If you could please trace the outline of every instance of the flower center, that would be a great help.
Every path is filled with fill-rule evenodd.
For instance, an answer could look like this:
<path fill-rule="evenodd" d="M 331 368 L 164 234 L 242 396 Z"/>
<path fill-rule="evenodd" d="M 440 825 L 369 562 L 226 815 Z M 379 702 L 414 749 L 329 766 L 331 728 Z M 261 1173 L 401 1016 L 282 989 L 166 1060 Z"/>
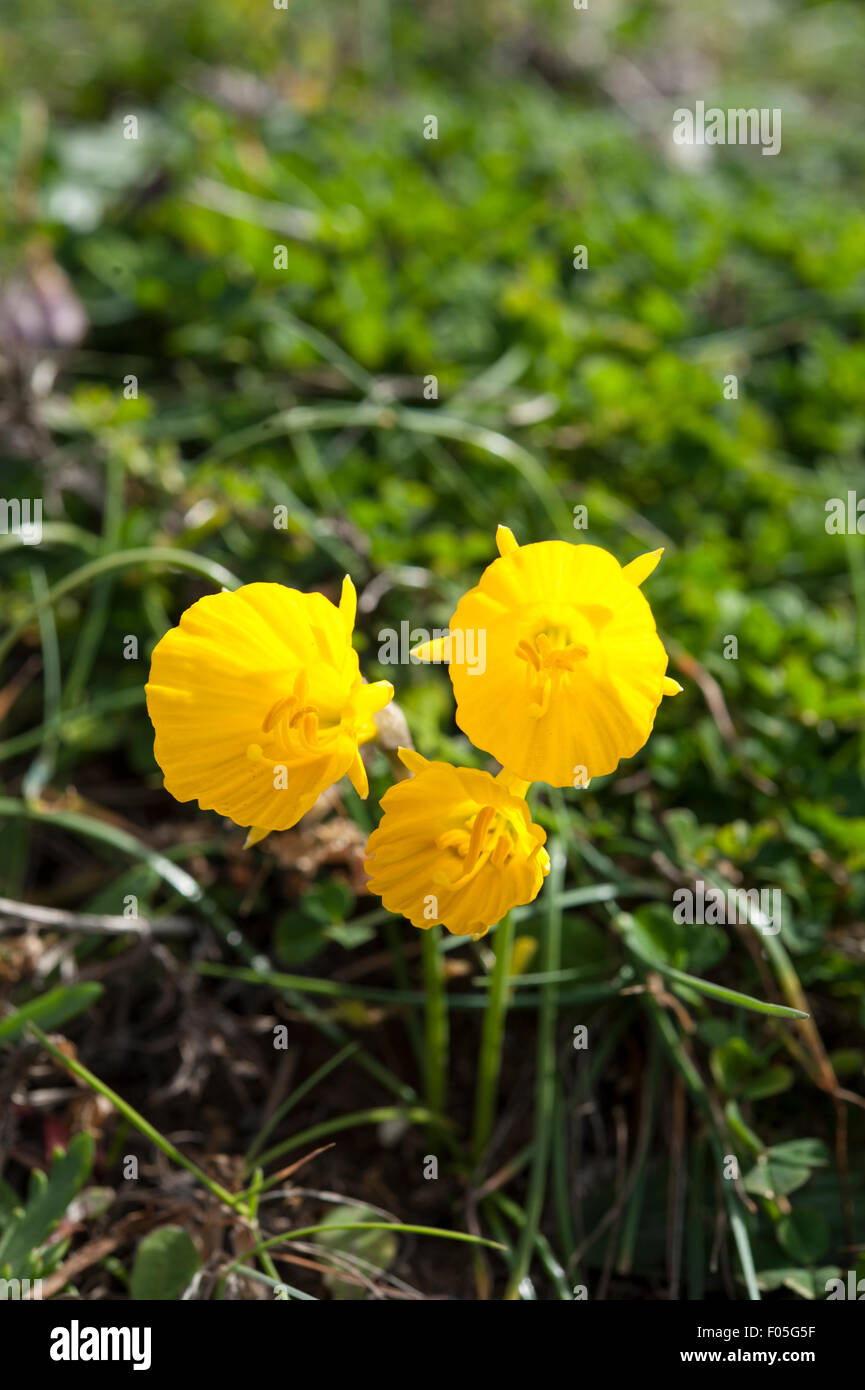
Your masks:
<path fill-rule="evenodd" d="M 292 693 L 277 700 L 270 709 L 262 723 L 262 734 L 269 736 L 260 743 L 252 743 L 247 747 L 247 756 L 253 761 L 275 764 L 306 761 L 319 756 L 341 731 L 355 732 L 353 724 L 343 725 L 341 712 L 326 709 L 309 699 L 307 674 L 302 670 L 295 679 Z"/>
<path fill-rule="evenodd" d="M 435 842 L 437 849 L 454 852 L 457 857 L 456 865 L 451 861 L 447 869 L 442 869 L 433 876 L 436 885 L 456 889 L 464 887 L 488 862 L 496 869 L 504 869 L 516 848 L 516 836 L 508 816 L 490 805 L 485 805 L 466 819 L 462 825 L 453 827 L 439 835 Z M 541 847 L 538 841 L 528 855 L 530 860 Z M 456 877 L 451 877 L 452 868 L 457 870 Z"/>
<path fill-rule="evenodd" d="M 552 695 L 570 682 L 571 675 L 590 653 L 591 641 L 581 633 L 582 640 L 576 640 L 570 626 L 559 623 L 549 623 L 534 634 L 532 639 L 523 638 L 517 643 L 514 654 L 526 664 L 527 685 L 530 698 L 529 713 L 536 719 L 547 713 Z"/>

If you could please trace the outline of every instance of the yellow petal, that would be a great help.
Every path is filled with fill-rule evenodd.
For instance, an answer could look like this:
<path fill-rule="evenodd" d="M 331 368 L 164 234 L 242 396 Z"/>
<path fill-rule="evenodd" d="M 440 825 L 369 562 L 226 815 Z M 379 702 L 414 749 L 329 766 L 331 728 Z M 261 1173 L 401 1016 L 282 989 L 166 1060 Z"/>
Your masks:
<path fill-rule="evenodd" d="M 345 575 L 343 581 L 339 606 L 339 611 L 347 633 L 351 635 L 355 625 L 357 605 L 357 596 L 355 587 L 349 575 Z"/>
<path fill-rule="evenodd" d="M 668 696 L 673 696 L 681 692 L 683 688 L 676 680 L 666 675 L 663 680 L 662 691 L 663 695 Z"/>
<path fill-rule="evenodd" d="M 248 849 L 265 838 L 271 831 L 266 828 L 255 826 L 249 827 L 249 830 L 244 845 L 244 849 Z"/>
<path fill-rule="evenodd" d="M 511 529 L 501 524 L 497 527 L 496 538 L 496 543 L 500 556 L 505 557 L 514 553 L 519 549 L 519 545 Z"/>
<path fill-rule="evenodd" d="M 417 775 L 392 785 L 382 798 L 383 819 L 368 840 L 365 862 L 369 891 L 380 896 L 386 907 L 423 929 L 438 921 L 454 934 L 479 938 L 512 908 L 534 900 L 549 870 L 549 859 L 542 847 L 546 831 L 531 823 L 526 802 L 513 796 L 486 772 L 426 760 L 409 750 L 400 750 L 400 757 Z"/>
<path fill-rule="evenodd" d="M 412 650 L 409 654 L 424 662 L 447 663 L 451 661 L 451 635 L 436 638 L 421 644 Z"/>
<path fill-rule="evenodd" d="M 362 685 L 355 697 L 356 707 L 361 711 L 364 717 L 370 717 L 387 706 L 393 698 L 394 690 L 392 683 L 386 680 L 382 680 Z"/>
<path fill-rule="evenodd" d="M 286 830 L 304 816 L 325 789 L 341 779 L 356 758 L 359 732 L 392 695 L 391 683 L 363 684 L 347 621 L 354 605 L 354 587 L 347 579 L 340 610 L 320 593 L 305 594 L 276 584 L 252 583 L 235 591 L 206 596 L 189 608 L 154 648 L 145 696 L 155 732 L 154 754 L 164 774 L 166 790 L 180 801 L 197 800 L 203 810 L 210 809 L 256 831 Z"/>
<path fill-rule="evenodd" d="M 622 573 L 632 582 L 636 585 L 640 586 L 653 571 L 657 565 L 663 553 L 663 546 L 655 551 L 645 553 L 623 567 Z"/>
<path fill-rule="evenodd" d="M 399 759 L 407 769 L 413 773 L 417 774 L 423 771 L 427 765 L 427 760 L 419 753 L 415 749 L 401 748 L 397 750 Z"/>
<path fill-rule="evenodd" d="M 451 631 L 485 632 L 485 668 L 474 674 L 455 649 L 449 670 L 457 705 L 456 723 L 472 742 L 521 780 L 572 788 L 579 769 L 582 782 L 612 772 L 621 759 L 633 756 L 649 738 L 662 694 L 662 682 L 668 663 L 648 602 L 611 553 L 592 545 L 550 541 L 521 546 L 518 553 L 492 561 L 476 586 L 461 598 L 450 621 Z"/>
<path fill-rule="evenodd" d="M 504 768 L 502 768 L 496 776 L 496 781 L 500 783 L 508 790 L 511 795 L 524 798 L 530 786 L 529 782 L 519 778 Z"/>
<path fill-rule="evenodd" d="M 357 794 L 362 798 L 366 798 L 369 791 L 368 779 L 365 767 L 359 752 L 357 752 L 347 772 L 349 778 Z"/>

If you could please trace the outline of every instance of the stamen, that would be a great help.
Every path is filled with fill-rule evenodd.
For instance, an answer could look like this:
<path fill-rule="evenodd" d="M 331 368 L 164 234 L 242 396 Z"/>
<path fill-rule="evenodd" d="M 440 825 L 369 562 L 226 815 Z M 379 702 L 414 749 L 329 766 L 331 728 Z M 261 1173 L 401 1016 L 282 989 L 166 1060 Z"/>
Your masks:
<path fill-rule="evenodd" d="M 482 849 L 487 832 L 495 816 L 495 810 L 493 806 L 484 806 L 476 815 L 467 852 L 465 870 L 468 874 L 474 868 Z"/>
<path fill-rule="evenodd" d="M 436 848 L 441 849 L 454 848 L 464 856 L 467 851 L 468 836 L 464 829 L 457 827 L 441 833 L 436 839 L 435 844 Z"/>
<path fill-rule="evenodd" d="M 533 703 L 529 707 L 529 714 L 535 718 L 540 718 L 545 715 L 549 707 L 552 687 L 552 681 L 548 676 L 542 687 L 540 702 Z"/>
<path fill-rule="evenodd" d="M 533 665 L 537 671 L 540 666 L 540 659 L 536 650 L 532 647 L 528 641 L 522 639 L 517 645 L 515 649 L 515 655 Z"/>
<path fill-rule="evenodd" d="M 490 857 L 490 863 L 497 869 L 503 868 L 510 856 L 511 850 L 511 845 L 505 835 L 500 835 L 496 841 Z"/>
<path fill-rule="evenodd" d="M 287 713 L 290 707 L 294 705 L 296 698 L 292 695 L 288 695 L 275 702 L 266 716 L 262 724 L 262 731 L 266 733 L 271 731 L 284 713 Z"/>

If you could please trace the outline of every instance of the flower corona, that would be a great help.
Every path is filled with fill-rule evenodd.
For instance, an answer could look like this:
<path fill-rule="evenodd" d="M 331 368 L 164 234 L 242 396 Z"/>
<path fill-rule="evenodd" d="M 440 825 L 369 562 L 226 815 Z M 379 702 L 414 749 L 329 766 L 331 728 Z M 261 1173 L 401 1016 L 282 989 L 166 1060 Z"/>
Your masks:
<path fill-rule="evenodd" d="M 495 778 L 485 771 L 459 768 L 445 762 L 429 761 L 413 750 L 401 749 L 398 756 L 413 776 L 394 785 L 382 797 L 384 817 L 368 841 L 366 865 L 370 888 L 390 911 L 407 917 L 416 927 L 427 928 L 441 922 L 452 934 L 481 936 L 513 907 L 534 900 L 550 868 L 544 830 L 531 822 L 526 801 L 506 775 Z"/>
<path fill-rule="evenodd" d="M 357 598 L 350 578 L 345 578 L 338 608 L 320 593 L 305 593 L 274 583 L 256 583 L 202 598 L 185 611 L 177 626 L 167 632 L 154 649 L 146 692 L 148 711 L 155 730 L 155 757 L 164 774 L 166 789 L 179 801 L 197 799 L 202 809 L 211 809 L 250 829 L 249 843 L 295 824 L 312 806 L 322 792 L 346 774 L 362 797 L 369 788 L 358 745 L 375 735 L 373 716 L 391 700 L 394 690 L 388 681 L 364 684 L 352 640 Z"/>
<path fill-rule="evenodd" d="M 648 739 L 662 696 L 675 694 L 682 688 L 666 674 L 667 656 L 657 633 L 651 610 L 639 587 L 657 565 L 661 550 L 644 555 L 624 567 L 604 548 L 552 540 L 520 547 L 509 529 L 500 525 L 496 536 L 500 556 L 486 568 L 477 586 L 461 597 L 449 625 L 450 636 L 414 649 L 420 659 L 447 660 L 457 706 L 456 723 L 477 747 L 489 753 L 520 779 L 559 787 L 586 785 L 591 778 L 612 772 L 620 760 L 634 755 Z M 486 665 L 483 672 L 471 671 L 460 657 L 459 635 L 466 630 L 486 632 Z"/>

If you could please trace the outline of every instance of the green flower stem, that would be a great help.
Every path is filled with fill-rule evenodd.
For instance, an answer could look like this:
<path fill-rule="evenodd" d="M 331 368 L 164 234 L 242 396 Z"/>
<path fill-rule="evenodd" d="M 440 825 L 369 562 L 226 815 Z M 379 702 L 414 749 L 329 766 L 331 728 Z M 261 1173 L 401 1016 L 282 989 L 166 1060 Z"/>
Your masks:
<path fill-rule="evenodd" d="M 513 919 L 509 912 L 499 923 L 495 932 L 495 961 L 489 985 L 488 998 L 483 1021 L 475 1105 L 472 1153 L 475 1164 L 480 1165 L 492 1131 L 502 1057 L 504 1026 L 507 1009 L 508 983 L 514 933 Z"/>
<path fill-rule="evenodd" d="M 421 932 L 422 957 L 426 996 L 425 1021 L 425 1083 L 428 1108 L 437 1116 L 444 1116 L 447 1091 L 449 1037 L 448 1003 L 445 976 L 445 959 L 441 950 L 439 926 L 433 925 Z"/>
<path fill-rule="evenodd" d="M 72 1073 L 92 1089 L 107 1099 L 117 1111 L 121 1114 L 170 1159 L 187 1170 L 219 1200 L 234 1210 L 246 1214 L 246 1208 L 242 1204 L 242 1194 L 234 1195 L 208 1177 L 206 1173 L 177 1149 L 137 1111 L 79 1061 L 64 1054 L 37 1025 L 31 1022 L 28 1026 L 29 1031 L 61 1066 Z"/>
<path fill-rule="evenodd" d="M 405 936 L 403 924 L 391 914 L 386 912 L 386 920 L 382 923 L 384 940 L 390 952 L 393 972 L 397 987 L 401 994 L 407 998 L 412 994 L 405 944 Z M 424 1039 L 417 1012 L 413 1007 L 404 1011 L 404 1023 L 418 1068 L 422 1070 L 424 1065 L 425 1049 Z"/>
<path fill-rule="evenodd" d="M 535 1145 L 525 1208 L 525 1223 L 522 1230 L 516 1258 L 505 1291 L 505 1300 L 519 1300 L 522 1281 L 526 1277 L 535 1248 L 545 1199 L 555 1111 L 556 1089 L 556 1055 L 555 1036 L 559 1002 L 557 984 L 549 983 L 542 987 L 538 1031 L 534 1128 Z M 549 904 L 541 965 L 542 973 L 558 971 L 560 964 L 562 911 L 558 901 L 567 862 L 558 841 L 554 840 L 549 847 L 551 870 L 547 887 Z"/>

